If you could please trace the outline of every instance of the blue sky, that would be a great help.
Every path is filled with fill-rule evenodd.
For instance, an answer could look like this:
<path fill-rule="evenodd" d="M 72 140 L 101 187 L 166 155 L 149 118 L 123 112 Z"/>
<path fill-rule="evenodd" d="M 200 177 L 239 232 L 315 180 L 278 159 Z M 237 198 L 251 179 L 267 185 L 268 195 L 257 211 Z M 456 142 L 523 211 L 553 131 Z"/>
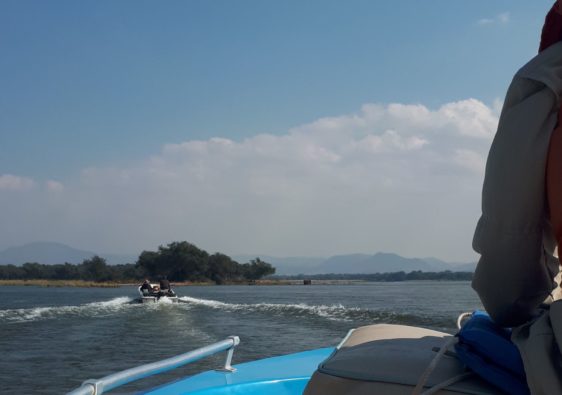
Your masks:
<path fill-rule="evenodd" d="M 61 1 L 4 1 L 0 6 L 0 45 L 3 55 L 0 61 L 0 143 L 1 147 L 0 168 L 5 172 L 44 178 L 68 178 L 80 168 L 106 161 L 124 161 L 153 152 L 164 143 L 226 135 L 235 139 L 264 132 L 279 133 L 293 126 L 324 116 L 349 112 L 367 102 L 424 103 L 431 106 L 466 97 L 475 97 L 487 102 L 502 96 L 514 70 L 536 50 L 542 19 L 550 1 L 489 1 L 453 2 L 444 0 L 427 2 L 355 1 L 312 1 L 300 2 L 247 1 L 87 2 Z M 492 19 L 509 12 L 509 23 L 478 24 L 479 19 Z"/>
<path fill-rule="evenodd" d="M 89 186 L 102 196 L 111 185 L 91 181 L 91 174 L 143 174 L 155 171 L 147 163 L 166 162 L 166 173 L 190 172 L 167 156 L 183 144 L 220 138 L 239 144 L 263 136 L 291 136 L 291 131 L 320 120 L 362 114 L 363 105 L 418 105 L 435 112 L 447 104 L 473 99 L 495 112 L 515 71 L 536 53 L 544 16 L 552 3 L 548 1 L 478 0 L 467 2 L 445 0 L 419 1 L 118 1 L 4 1 L 0 3 L 0 177 L 5 176 L 0 218 L 28 224 L 16 230 L 4 228 L 3 247 L 35 240 L 54 239 L 81 247 L 116 252 L 131 252 L 173 239 L 198 238 L 199 232 L 177 225 L 177 230 L 164 236 L 138 235 L 138 243 L 124 243 L 117 235 L 103 236 L 101 229 L 82 229 L 60 201 L 56 207 L 48 195 L 29 201 L 15 194 L 14 189 L 44 191 L 55 188 L 68 196 L 58 199 L 77 199 Z M 232 253 L 256 252 L 283 255 L 328 255 L 334 253 L 399 249 L 399 242 L 352 244 L 322 249 L 330 240 L 320 238 L 310 250 L 296 242 L 277 246 L 271 242 L 232 245 L 214 240 L 210 229 L 198 241 L 205 247 Z M 450 259 L 471 259 L 470 240 L 472 217 L 462 219 L 462 232 L 454 236 L 468 246 L 451 249 L 425 248 L 426 240 L 396 253 L 414 255 L 427 254 Z M 375 135 L 401 149 L 411 146 L 398 126 L 388 124 Z M 454 142 L 465 159 L 476 152 L 485 155 L 491 136 L 483 143 Z M 25 204 L 34 204 L 45 223 L 29 222 Z M 474 184 L 474 210 L 469 215 L 476 216 L 481 175 L 470 182 Z M 116 209 L 118 197 L 99 202 L 95 210 Z M 250 173 L 264 163 L 250 163 L 234 176 Z M 413 137 L 426 141 L 425 147 L 436 145 L 421 132 Z M 118 223 L 126 225 L 137 213 L 130 212 Z M 298 225 L 286 220 L 287 234 Z M 170 204 L 155 198 L 160 207 Z M 397 129 L 397 137 L 384 131 Z M 288 179 L 285 173 L 276 186 Z M 191 189 L 175 193 L 194 194 Z M 240 218 L 225 219 L 240 224 Z M 219 188 L 208 193 L 223 193 Z M 75 207 L 77 213 L 87 209 Z"/>

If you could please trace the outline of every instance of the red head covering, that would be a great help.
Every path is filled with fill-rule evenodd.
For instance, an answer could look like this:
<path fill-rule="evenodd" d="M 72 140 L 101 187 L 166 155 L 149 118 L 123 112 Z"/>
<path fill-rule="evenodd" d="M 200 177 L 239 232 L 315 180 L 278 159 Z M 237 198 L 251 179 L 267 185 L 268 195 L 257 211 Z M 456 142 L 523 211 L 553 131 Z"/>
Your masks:
<path fill-rule="evenodd" d="M 552 45 L 556 43 L 562 39 L 562 16 L 559 12 L 558 6 L 558 0 L 552 7 L 546 16 L 544 25 L 542 30 L 541 39 L 539 50 L 540 52 Z"/>

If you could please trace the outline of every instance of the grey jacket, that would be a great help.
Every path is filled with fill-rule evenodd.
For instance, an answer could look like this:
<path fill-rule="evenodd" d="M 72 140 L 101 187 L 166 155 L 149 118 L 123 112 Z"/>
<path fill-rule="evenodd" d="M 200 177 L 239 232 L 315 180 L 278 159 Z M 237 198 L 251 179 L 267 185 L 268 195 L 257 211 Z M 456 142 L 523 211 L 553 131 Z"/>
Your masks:
<path fill-rule="evenodd" d="M 504 326 L 520 326 L 514 330 L 512 338 L 522 353 L 530 387 L 533 394 L 562 394 L 562 359 L 557 345 L 556 338 L 562 343 L 562 306 L 558 307 L 558 302 L 550 309 L 542 304 L 552 302 L 552 293 L 557 286 L 554 278 L 559 270 L 559 261 L 554 255 L 556 243 L 548 218 L 545 184 L 545 173 L 548 149 L 551 133 L 555 126 L 562 96 L 562 42 L 550 47 L 539 54 L 517 72 L 508 90 L 496 134 L 488 156 L 482 198 L 482 215 L 478 222 L 472 246 L 481 256 L 477 266 L 472 285 L 479 295 L 485 308 L 495 321 Z M 553 329 L 550 313 L 559 315 L 555 321 L 561 323 Z"/>

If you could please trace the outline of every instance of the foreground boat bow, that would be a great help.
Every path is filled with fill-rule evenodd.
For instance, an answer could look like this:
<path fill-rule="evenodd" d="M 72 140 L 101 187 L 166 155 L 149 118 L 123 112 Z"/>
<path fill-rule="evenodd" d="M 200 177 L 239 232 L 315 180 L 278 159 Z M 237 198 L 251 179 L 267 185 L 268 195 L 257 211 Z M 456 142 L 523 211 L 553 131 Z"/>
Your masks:
<path fill-rule="evenodd" d="M 241 342 L 237 336 L 232 336 L 224 340 L 168 359 L 149 364 L 143 365 L 116 373 L 97 380 L 88 380 L 83 383 L 82 386 L 68 393 L 67 395 L 100 395 L 125 384 L 157 374 L 169 371 L 223 351 L 228 351 L 225 365 L 222 370 L 226 372 L 231 372 L 234 370 L 230 365 L 234 348 Z"/>
<path fill-rule="evenodd" d="M 176 368 L 222 351 L 228 351 L 225 365 L 222 369 L 205 372 L 140 392 L 144 395 L 178 395 L 182 394 L 205 395 L 256 395 L 260 394 L 277 395 L 370 395 L 374 394 L 399 395 L 421 394 L 424 389 L 429 393 L 446 394 L 496 395 L 502 392 L 466 370 L 464 364 L 447 348 L 456 340 L 452 335 L 423 328 L 398 325 L 377 324 L 358 328 L 350 332 L 336 348 L 324 348 L 238 364 L 234 368 L 230 366 L 233 351 L 239 341 L 237 337 L 232 337 L 209 346 L 172 358 L 120 372 L 96 381 L 90 380 L 69 395 L 99 395 L 126 383 Z M 439 365 L 436 358 L 440 358 Z"/>
<path fill-rule="evenodd" d="M 236 365 L 236 371 L 232 372 L 214 371 L 209 371 L 141 393 L 145 395 L 178 395 L 182 394 L 205 395 L 231 395 L 235 394 L 254 395 L 298 395 L 302 394 L 317 366 L 333 352 L 334 348 L 324 348 L 282 356 L 269 358 Z"/>

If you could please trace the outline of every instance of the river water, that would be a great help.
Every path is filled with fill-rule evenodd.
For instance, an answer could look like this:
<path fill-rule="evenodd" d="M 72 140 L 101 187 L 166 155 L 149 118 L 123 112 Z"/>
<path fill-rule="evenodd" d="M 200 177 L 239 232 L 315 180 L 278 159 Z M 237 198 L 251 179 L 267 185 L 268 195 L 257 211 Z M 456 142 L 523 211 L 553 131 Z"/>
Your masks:
<path fill-rule="evenodd" d="M 419 326 L 454 333 L 457 314 L 482 307 L 469 282 L 428 282 L 370 283 L 355 285 L 229 286 L 195 286 L 174 288 L 183 303 L 176 304 L 161 303 L 152 305 L 134 303 L 138 295 L 135 287 L 125 286 L 118 288 L 72 288 L 0 287 L 0 394 L 62 394 L 78 386 L 86 379 L 99 378 L 114 372 L 168 357 L 221 340 L 230 335 L 239 335 L 241 343 L 234 352 L 234 364 L 259 358 L 336 345 L 350 328 L 376 323 L 393 323 Z M 223 354 L 163 375 L 152 377 L 111 392 L 117 394 L 129 394 L 199 371 L 219 367 L 225 358 Z"/>

